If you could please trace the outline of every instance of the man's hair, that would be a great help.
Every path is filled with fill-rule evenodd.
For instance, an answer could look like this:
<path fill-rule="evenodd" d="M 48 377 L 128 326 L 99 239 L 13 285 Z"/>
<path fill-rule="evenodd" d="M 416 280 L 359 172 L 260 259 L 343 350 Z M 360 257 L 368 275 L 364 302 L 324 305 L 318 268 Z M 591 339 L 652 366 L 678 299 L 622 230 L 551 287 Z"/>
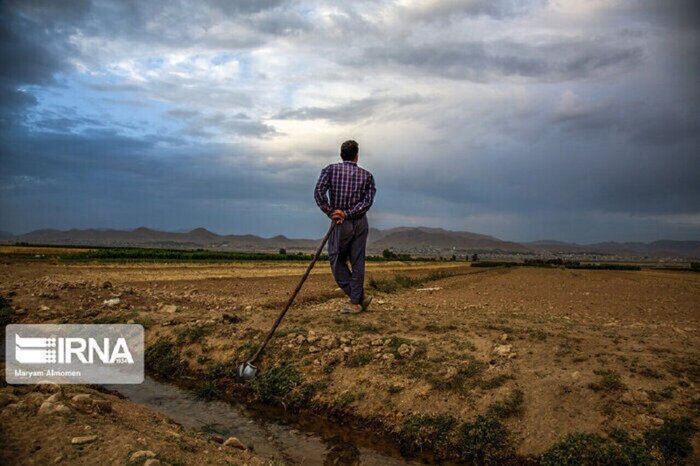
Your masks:
<path fill-rule="evenodd" d="M 345 161 L 350 161 L 354 160 L 359 151 L 359 147 L 357 142 L 353 140 L 349 140 L 342 143 L 340 152 L 341 158 Z"/>

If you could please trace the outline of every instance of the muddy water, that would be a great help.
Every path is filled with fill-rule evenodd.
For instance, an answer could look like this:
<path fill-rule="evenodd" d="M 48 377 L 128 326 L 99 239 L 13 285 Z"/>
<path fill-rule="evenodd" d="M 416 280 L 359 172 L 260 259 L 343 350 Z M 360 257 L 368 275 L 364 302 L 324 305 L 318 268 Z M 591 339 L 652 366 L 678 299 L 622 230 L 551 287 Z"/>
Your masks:
<path fill-rule="evenodd" d="M 235 436 L 258 453 L 294 464 L 313 465 L 335 464 L 392 465 L 421 464 L 403 459 L 393 445 L 379 438 L 366 435 L 334 424 L 314 416 L 293 416 L 270 412 L 244 406 L 240 404 L 220 401 L 206 401 L 198 399 L 185 389 L 147 377 L 142 385 L 110 385 L 104 387 L 120 393 L 132 402 L 139 403 L 161 412 L 180 424 L 187 427 L 224 436 Z"/>

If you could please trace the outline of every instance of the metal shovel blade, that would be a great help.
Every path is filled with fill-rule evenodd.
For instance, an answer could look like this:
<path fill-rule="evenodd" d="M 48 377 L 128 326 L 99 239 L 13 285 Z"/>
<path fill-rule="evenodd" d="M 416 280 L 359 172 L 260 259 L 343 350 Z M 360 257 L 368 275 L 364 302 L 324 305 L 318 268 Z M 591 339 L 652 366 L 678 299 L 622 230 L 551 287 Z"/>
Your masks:
<path fill-rule="evenodd" d="M 238 378 L 243 381 L 249 381 L 253 379 L 256 375 L 258 371 L 258 368 L 250 362 L 247 362 L 238 367 Z"/>

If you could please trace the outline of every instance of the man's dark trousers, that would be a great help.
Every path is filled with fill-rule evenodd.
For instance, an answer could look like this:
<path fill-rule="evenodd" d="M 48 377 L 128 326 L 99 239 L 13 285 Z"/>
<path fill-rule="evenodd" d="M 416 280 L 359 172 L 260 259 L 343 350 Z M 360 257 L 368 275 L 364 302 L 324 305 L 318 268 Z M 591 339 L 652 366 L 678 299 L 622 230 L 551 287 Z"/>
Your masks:
<path fill-rule="evenodd" d="M 337 283 L 350 298 L 352 304 L 361 304 L 364 296 L 365 251 L 369 228 L 366 215 L 362 216 L 354 219 L 345 219 L 343 223 L 335 226 L 329 239 L 328 251 L 332 272 Z M 347 266 L 348 258 L 351 264 L 352 270 Z"/>

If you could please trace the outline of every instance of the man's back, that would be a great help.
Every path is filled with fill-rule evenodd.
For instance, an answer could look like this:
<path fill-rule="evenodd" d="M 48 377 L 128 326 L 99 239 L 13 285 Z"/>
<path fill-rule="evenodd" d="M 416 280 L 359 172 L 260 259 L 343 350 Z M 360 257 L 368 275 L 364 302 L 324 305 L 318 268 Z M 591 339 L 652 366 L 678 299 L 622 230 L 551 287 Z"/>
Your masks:
<path fill-rule="evenodd" d="M 351 161 L 345 161 L 338 163 L 330 164 L 322 170 L 315 191 L 315 199 L 320 208 L 329 215 L 336 209 L 343 210 L 349 218 L 360 216 L 366 212 L 372 204 L 376 190 L 372 174 Z"/>

